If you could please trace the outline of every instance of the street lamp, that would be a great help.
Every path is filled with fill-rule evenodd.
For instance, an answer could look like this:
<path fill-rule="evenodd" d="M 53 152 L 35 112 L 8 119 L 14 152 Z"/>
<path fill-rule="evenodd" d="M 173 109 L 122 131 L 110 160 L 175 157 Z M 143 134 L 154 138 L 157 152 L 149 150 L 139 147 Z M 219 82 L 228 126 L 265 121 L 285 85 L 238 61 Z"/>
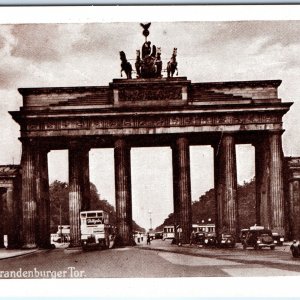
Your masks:
<path fill-rule="evenodd" d="M 148 214 L 149 212 L 150 224 L 150 229 L 148 230 L 152 230 L 152 220 L 151 215 L 152 213 L 149 209 Z"/>

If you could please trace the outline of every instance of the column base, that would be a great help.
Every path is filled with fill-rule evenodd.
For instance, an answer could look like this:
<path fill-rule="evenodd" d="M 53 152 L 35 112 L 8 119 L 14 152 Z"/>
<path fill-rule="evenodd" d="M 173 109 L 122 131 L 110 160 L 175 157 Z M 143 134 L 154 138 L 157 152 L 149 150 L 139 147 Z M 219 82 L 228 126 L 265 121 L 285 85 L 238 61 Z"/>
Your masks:
<path fill-rule="evenodd" d="M 83 250 L 82 246 L 69 246 L 63 250 L 66 252 L 82 252 Z"/>
<path fill-rule="evenodd" d="M 21 249 L 25 250 L 38 248 L 37 244 L 26 244 L 22 246 Z"/>
<path fill-rule="evenodd" d="M 17 249 L 21 249 L 22 247 L 18 244 L 10 244 L 12 245 L 8 245 L 7 248 L 9 250 Z"/>
<path fill-rule="evenodd" d="M 47 244 L 39 245 L 39 248 L 42 249 L 55 249 L 56 248 L 54 244 L 48 243 Z"/>
<path fill-rule="evenodd" d="M 115 240 L 114 241 L 114 248 L 124 247 L 131 246 L 136 246 L 136 244 L 134 240 L 133 239 L 129 241 L 124 241 L 121 236 L 116 236 Z"/>
<path fill-rule="evenodd" d="M 67 248 L 67 249 L 72 248 L 82 248 L 82 247 L 81 243 L 70 243 L 68 247 Z"/>

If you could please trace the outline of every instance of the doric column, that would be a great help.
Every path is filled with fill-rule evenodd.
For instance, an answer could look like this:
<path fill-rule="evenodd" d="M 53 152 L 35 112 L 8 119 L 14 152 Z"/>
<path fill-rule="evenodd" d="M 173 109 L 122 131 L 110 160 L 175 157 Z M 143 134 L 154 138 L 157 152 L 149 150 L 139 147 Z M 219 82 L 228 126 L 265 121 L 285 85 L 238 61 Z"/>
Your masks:
<path fill-rule="evenodd" d="M 300 179 L 296 179 L 289 180 L 289 215 L 290 223 L 289 221 L 290 229 L 290 238 L 293 239 L 300 239 L 300 217 L 299 219 L 300 211 Z"/>
<path fill-rule="evenodd" d="M 214 150 L 214 180 L 215 200 L 215 228 L 217 236 L 220 232 L 222 228 L 222 219 L 223 221 L 222 214 L 222 186 L 220 183 L 220 172 L 219 172 L 221 168 L 220 163 L 220 157 L 219 153 L 220 143 L 219 145 L 215 145 L 213 146 Z"/>
<path fill-rule="evenodd" d="M 175 143 L 172 147 L 172 159 L 173 179 L 173 198 L 174 216 L 175 236 L 176 244 L 178 241 L 178 233 L 177 229 L 179 224 L 179 199 L 178 194 L 179 196 L 178 188 L 179 184 L 178 173 L 179 173 L 178 168 L 178 163 L 177 165 L 178 157 L 178 153 L 177 148 Z"/>
<path fill-rule="evenodd" d="M 48 159 L 47 155 L 49 150 L 40 145 L 36 151 L 36 192 L 37 200 L 38 222 L 38 246 L 42 248 L 51 248 L 50 233 L 50 200 L 49 191 L 48 168 Z"/>
<path fill-rule="evenodd" d="M 217 234 L 225 233 L 238 234 L 238 213 L 237 188 L 236 155 L 234 137 L 230 134 L 227 133 L 222 136 L 219 144 L 215 148 L 215 175 L 216 207 L 217 216 L 216 221 L 217 222 L 216 226 Z"/>
<path fill-rule="evenodd" d="M 5 247 L 4 242 L 4 220 L 6 219 L 4 213 L 4 202 L 6 201 L 7 195 L 7 194 L 4 189 L 0 188 L 0 248 L 4 248 Z"/>
<path fill-rule="evenodd" d="M 69 149 L 69 210 L 70 232 L 70 243 L 69 247 L 77 247 L 81 245 L 80 219 L 80 214 L 82 202 L 82 180 L 81 174 L 82 170 L 81 159 L 82 155 L 80 145 L 72 144 Z"/>
<path fill-rule="evenodd" d="M 16 199 L 15 191 L 13 186 L 7 188 L 6 197 L 6 215 L 7 225 L 6 223 L 7 229 L 7 236 L 8 240 L 7 241 L 8 243 L 7 248 L 10 249 L 14 249 L 19 247 L 19 232 L 18 219 L 16 216 L 20 215 L 19 214 L 17 207 L 17 201 L 20 199 Z"/>
<path fill-rule="evenodd" d="M 189 140 L 185 137 L 180 137 L 176 139 L 176 143 L 173 149 L 173 173 L 174 186 L 174 211 L 178 220 L 181 230 L 180 237 L 181 243 L 188 243 L 190 235 L 191 229 L 192 216 L 191 205 L 191 192 L 190 169 Z"/>
<path fill-rule="evenodd" d="M 270 201 L 272 209 L 272 229 L 277 232 L 284 235 L 285 234 L 284 221 L 284 198 L 283 175 L 283 155 L 281 137 L 281 132 L 271 132 L 270 135 L 270 153 L 271 157 L 270 162 Z"/>
<path fill-rule="evenodd" d="M 82 185 L 81 183 L 82 191 L 82 198 L 83 196 L 82 203 L 82 211 L 90 210 L 90 185 L 89 166 L 89 149 L 85 148 L 83 148 L 81 154 L 81 164 L 82 168 L 81 177 Z"/>
<path fill-rule="evenodd" d="M 21 197 L 22 203 L 22 248 L 33 248 L 37 247 L 37 213 L 36 190 L 36 176 L 35 161 L 36 159 L 34 150 L 35 146 L 32 141 L 26 140 L 22 142 L 22 157 L 21 161 L 22 173 L 22 193 Z"/>
<path fill-rule="evenodd" d="M 270 212 L 271 214 L 270 205 L 270 182 L 269 178 L 270 172 L 270 151 L 268 138 L 267 137 L 259 141 L 254 144 L 255 148 L 255 167 L 256 189 L 256 224 L 263 226 L 267 228 L 271 228 L 271 217 Z"/>
<path fill-rule="evenodd" d="M 281 132 L 269 132 L 261 141 L 256 143 L 255 147 L 256 151 L 256 200 L 257 222 L 258 224 L 271 229 L 284 235 L 285 234 L 284 225 L 284 200 L 283 177 L 283 156 L 281 138 Z"/>
<path fill-rule="evenodd" d="M 115 143 L 114 153 L 115 165 L 115 185 L 116 203 L 117 225 L 117 239 L 116 241 L 118 246 L 125 245 L 133 245 L 132 232 L 132 211 L 131 188 L 131 175 L 130 152 L 130 148 L 126 144 L 125 139 L 119 138 Z"/>

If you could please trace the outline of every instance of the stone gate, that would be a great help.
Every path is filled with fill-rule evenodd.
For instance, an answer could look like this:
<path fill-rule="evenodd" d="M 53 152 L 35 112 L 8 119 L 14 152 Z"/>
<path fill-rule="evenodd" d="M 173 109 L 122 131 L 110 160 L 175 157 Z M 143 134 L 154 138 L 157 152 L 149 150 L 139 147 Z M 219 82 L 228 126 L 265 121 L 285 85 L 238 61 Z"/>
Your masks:
<path fill-rule="evenodd" d="M 25 248 L 50 246 L 49 193 L 47 154 L 50 150 L 69 149 L 69 196 L 71 239 L 71 246 L 80 246 L 80 225 L 79 212 L 89 208 L 89 149 L 94 148 L 114 148 L 115 188 L 117 220 L 117 232 L 122 245 L 132 245 L 132 217 L 130 151 L 131 147 L 169 146 L 172 150 L 173 183 L 174 195 L 174 211 L 176 223 L 182 228 L 182 243 L 189 241 L 191 226 L 191 190 L 189 145 L 211 145 L 214 150 L 214 175 L 216 195 L 216 227 L 217 233 L 227 232 L 236 234 L 239 229 L 235 144 L 251 144 L 255 147 L 256 177 L 256 223 L 285 234 L 285 210 L 283 178 L 283 157 L 281 136 L 283 132 L 282 118 L 293 103 L 283 101 L 278 97 L 277 90 L 282 81 L 278 80 L 193 83 L 185 77 L 160 78 L 115 79 L 107 86 L 64 87 L 42 88 L 22 88 L 18 90 L 23 97 L 23 105 L 19 111 L 10 112 L 13 118 L 20 126 L 22 149 L 22 243 Z"/>

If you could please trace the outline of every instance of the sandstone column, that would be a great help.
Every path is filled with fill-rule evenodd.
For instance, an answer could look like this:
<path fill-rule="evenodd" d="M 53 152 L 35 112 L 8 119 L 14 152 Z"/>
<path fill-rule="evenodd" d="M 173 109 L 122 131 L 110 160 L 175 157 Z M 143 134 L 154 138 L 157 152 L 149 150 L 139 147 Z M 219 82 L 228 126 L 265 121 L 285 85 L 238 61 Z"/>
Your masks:
<path fill-rule="evenodd" d="M 292 239 L 300 239 L 300 217 L 299 219 L 300 211 L 300 179 L 294 178 L 292 178 L 289 182 L 289 208 L 290 228 L 290 235 Z"/>
<path fill-rule="evenodd" d="M 130 149 L 126 143 L 125 139 L 119 138 L 115 143 L 114 153 L 115 165 L 115 180 L 116 202 L 117 226 L 117 236 L 116 243 L 118 246 L 127 245 L 133 245 L 132 230 L 132 211 L 131 188 L 131 172 L 130 153 Z"/>
<path fill-rule="evenodd" d="M 0 248 L 4 248 L 5 247 L 4 242 L 4 220 L 7 219 L 4 214 L 4 206 L 5 198 L 7 198 L 7 192 L 5 192 L 5 189 L 0 188 Z"/>
<path fill-rule="evenodd" d="M 8 243 L 7 248 L 10 249 L 15 249 L 19 247 L 19 234 L 18 221 L 18 217 L 20 216 L 17 209 L 17 204 L 16 202 L 20 199 L 16 199 L 16 198 L 13 186 L 12 186 L 8 188 L 7 187 L 6 198 L 6 214 L 7 214 L 6 218 L 7 222 L 6 226 L 7 226 Z"/>
<path fill-rule="evenodd" d="M 28 249 L 37 247 L 37 212 L 36 189 L 36 176 L 35 161 L 36 159 L 34 150 L 35 146 L 32 141 L 28 140 L 24 140 L 22 143 L 22 157 L 21 161 L 22 173 L 22 193 L 21 197 L 22 205 L 22 213 L 23 217 L 22 222 L 22 247 Z"/>
<path fill-rule="evenodd" d="M 84 148 L 81 153 L 81 159 L 82 171 L 80 175 L 81 175 L 81 179 L 82 185 L 81 183 L 82 191 L 82 211 L 90 210 L 90 186 L 89 167 L 89 149 L 85 148 Z"/>
<path fill-rule="evenodd" d="M 179 225 L 179 213 L 180 209 L 179 196 L 178 198 L 179 193 L 178 188 L 179 184 L 178 177 L 178 167 L 177 163 L 178 159 L 178 153 L 176 144 L 172 146 L 172 159 L 173 179 L 173 198 L 174 216 L 175 236 L 175 242 L 178 243 L 178 239 L 179 239 L 177 230 Z"/>
<path fill-rule="evenodd" d="M 69 247 L 77 247 L 81 245 L 80 219 L 80 214 L 82 202 L 82 183 L 81 176 L 82 170 L 81 159 L 82 155 L 80 145 L 75 144 L 71 144 L 69 150 L 69 210 L 70 232 L 70 243 Z"/>
<path fill-rule="evenodd" d="M 219 145 L 215 147 L 215 175 L 216 207 L 217 214 L 216 223 L 217 221 L 216 228 L 217 234 L 230 233 L 235 235 L 238 234 L 238 213 L 237 188 L 236 155 L 234 137 L 230 134 L 225 133 L 221 138 Z"/>
<path fill-rule="evenodd" d="M 174 212 L 176 215 L 180 228 L 181 228 L 180 239 L 182 243 L 188 243 L 190 235 L 192 222 L 191 197 L 190 167 L 189 142 L 186 137 L 180 137 L 176 139 L 176 144 L 173 149 L 173 160 L 174 200 Z"/>
<path fill-rule="evenodd" d="M 284 200 L 283 177 L 283 156 L 281 138 L 281 131 L 269 132 L 262 141 L 256 144 L 256 188 L 257 190 L 256 195 L 257 199 L 256 203 L 257 209 L 257 223 L 267 228 L 271 229 L 284 235 L 285 234 L 284 225 Z"/>
<path fill-rule="evenodd" d="M 36 152 L 37 153 L 36 158 L 36 192 L 37 198 L 38 224 L 38 246 L 42 248 L 51 248 L 50 233 L 50 200 L 49 191 L 48 168 L 48 159 L 47 155 L 49 150 L 40 145 Z"/>
<path fill-rule="evenodd" d="M 283 176 L 283 155 L 281 137 L 281 132 L 271 132 L 270 135 L 270 153 L 271 157 L 270 162 L 270 200 L 272 216 L 272 229 L 277 232 L 283 235 L 285 234 L 284 221 L 284 199 Z"/>
<path fill-rule="evenodd" d="M 266 137 L 253 145 L 255 145 L 255 167 L 256 189 L 256 224 L 263 226 L 267 228 L 271 228 L 271 214 L 270 206 L 271 208 L 270 199 L 270 182 L 269 178 L 270 174 L 270 153 L 269 142 L 268 137 Z"/>

